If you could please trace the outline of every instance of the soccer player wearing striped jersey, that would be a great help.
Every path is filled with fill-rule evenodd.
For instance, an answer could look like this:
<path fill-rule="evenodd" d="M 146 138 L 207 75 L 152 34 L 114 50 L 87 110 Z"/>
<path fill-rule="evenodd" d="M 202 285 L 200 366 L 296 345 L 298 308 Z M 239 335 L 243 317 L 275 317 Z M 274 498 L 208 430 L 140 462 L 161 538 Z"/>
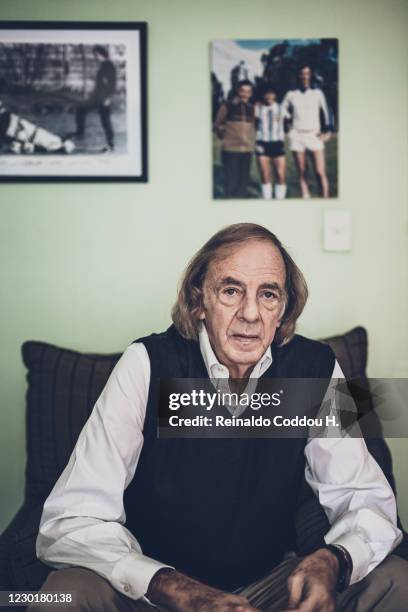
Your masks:
<path fill-rule="evenodd" d="M 275 198 L 280 200 L 285 198 L 287 188 L 285 183 L 286 167 L 286 163 L 284 147 L 284 138 L 283 117 L 280 106 L 276 100 L 276 93 L 271 88 L 264 92 L 262 103 L 258 104 L 255 109 L 256 127 L 256 146 L 255 150 L 258 162 L 262 183 L 262 194 L 264 199 L 272 199 L 272 173 L 274 177 L 275 188 L 274 192 Z"/>
<path fill-rule="evenodd" d="M 289 132 L 289 147 L 293 153 L 298 173 L 302 197 L 306 199 L 311 198 L 306 176 L 307 168 L 306 151 L 311 152 L 315 174 L 320 187 L 321 195 L 325 198 L 329 197 L 329 184 L 326 172 L 324 145 L 329 139 L 330 117 L 326 100 L 323 92 L 317 88 L 311 88 L 312 71 L 309 66 L 302 66 L 298 72 L 299 88 L 288 92 L 282 103 L 282 110 L 286 119 L 290 119 L 292 123 L 292 128 Z"/>

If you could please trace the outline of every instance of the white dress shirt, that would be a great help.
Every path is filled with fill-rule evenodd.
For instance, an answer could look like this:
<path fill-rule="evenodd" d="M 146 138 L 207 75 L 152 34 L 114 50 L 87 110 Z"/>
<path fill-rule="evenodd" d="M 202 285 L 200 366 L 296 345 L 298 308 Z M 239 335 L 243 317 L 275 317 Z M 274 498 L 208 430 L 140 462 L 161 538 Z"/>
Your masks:
<path fill-rule="evenodd" d="M 150 380 L 150 361 L 143 343 L 134 343 L 127 348 L 118 362 L 80 435 L 67 465 L 45 503 L 37 543 L 37 556 L 47 564 L 56 568 L 79 566 L 91 569 L 109 581 L 113 587 L 133 599 L 144 597 L 151 579 L 158 569 L 167 565 L 144 555 L 136 538 L 124 527 L 125 517 L 122 494 L 134 476 L 143 443 L 143 431 Z M 380 468 L 368 451 L 363 438 L 309 438 L 305 448 L 307 481 L 319 499 L 332 526 L 324 538 L 328 544 L 339 543 L 346 547 L 353 560 L 352 584 L 364 577 L 400 542 L 402 535 L 396 524 L 396 503 L 394 495 Z M 228 369 L 217 361 L 204 325 L 199 335 L 200 349 L 210 378 L 229 378 Z M 272 363 L 270 346 L 252 371 L 250 378 L 259 378 Z M 344 377 L 336 361 L 332 377 Z"/>

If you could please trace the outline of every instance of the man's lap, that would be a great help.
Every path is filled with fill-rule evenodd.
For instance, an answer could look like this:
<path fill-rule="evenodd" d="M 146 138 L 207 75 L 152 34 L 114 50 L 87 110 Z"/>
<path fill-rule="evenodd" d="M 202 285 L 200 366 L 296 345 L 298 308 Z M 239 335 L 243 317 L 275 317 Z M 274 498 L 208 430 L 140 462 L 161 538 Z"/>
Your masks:
<path fill-rule="evenodd" d="M 365 578 L 347 589 L 337 597 L 337 612 L 394 612 L 408 608 L 408 562 L 392 554 Z M 148 612 L 153 608 L 144 600 L 133 600 L 115 590 L 106 580 L 90 570 L 78 566 L 51 572 L 41 590 L 43 592 L 51 591 L 72 594 L 76 604 L 67 608 L 70 612 Z M 242 595 L 248 598 L 252 605 L 266 612 L 276 612 L 287 609 L 287 579 L 301 559 L 292 558 L 285 561 L 275 568 L 265 577 L 238 591 Z M 28 610 L 39 612 L 43 609 L 50 611 L 50 607 L 35 605 Z"/>
<path fill-rule="evenodd" d="M 404 610 L 408 610 L 408 561 L 395 555 L 390 555 L 366 577 L 357 583 L 354 584 L 338 596 L 336 612 L 399 612 Z"/>

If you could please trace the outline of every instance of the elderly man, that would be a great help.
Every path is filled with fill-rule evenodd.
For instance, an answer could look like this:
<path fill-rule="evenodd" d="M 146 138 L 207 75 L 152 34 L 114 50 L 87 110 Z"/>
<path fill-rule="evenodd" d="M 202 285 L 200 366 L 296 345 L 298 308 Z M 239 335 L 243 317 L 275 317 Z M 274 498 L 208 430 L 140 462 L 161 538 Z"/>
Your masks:
<path fill-rule="evenodd" d="M 295 325 L 308 297 L 302 274 L 278 239 L 266 228 L 252 224 L 236 224 L 219 231 L 199 250 L 187 267 L 173 312 L 173 324 L 167 331 L 142 338 L 129 346 L 118 363 L 79 438 L 69 462 L 45 504 L 37 544 L 38 557 L 59 570 L 51 573 L 41 590 L 73 594 L 75 610 L 146 611 L 153 605 L 176 612 L 234 612 L 275 611 L 289 608 L 304 612 L 367 611 L 396 612 L 408 602 L 407 561 L 388 555 L 402 538 L 396 523 L 396 505 L 392 490 L 361 438 L 259 439 L 157 439 L 157 381 L 164 378 L 250 379 L 279 377 L 328 378 L 342 374 L 329 347 L 295 334 Z M 326 545 L 304 558 L 283 558 L 294 540 L 294 519 L 299 483 L 304 475 L 323 506 L 332 526 L 325 537 Z"/>

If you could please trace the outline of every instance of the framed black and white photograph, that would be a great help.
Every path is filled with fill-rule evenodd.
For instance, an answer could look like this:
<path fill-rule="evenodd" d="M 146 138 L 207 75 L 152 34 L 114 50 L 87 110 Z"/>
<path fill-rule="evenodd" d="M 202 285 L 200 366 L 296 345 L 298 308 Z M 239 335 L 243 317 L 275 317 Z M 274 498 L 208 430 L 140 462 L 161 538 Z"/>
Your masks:
<path fill-rule="evenodd" d="M 147 181 L 147 24 L 142 22 L 0 22 L 0 181 L 68 180 L 109 181 Z"/>
<path fill-rule="evenodd" d="M 213 135 L 213 198 L 218 199 L 262 198 L 266 200 L 333 198 L 338 196 L 338 136 L 339 120 L 338 97 L 338 40 L 329 38 L 309 38 L 305 39 L 264 39 L 214 40 L 211 46 L 212 131 Z"/>

